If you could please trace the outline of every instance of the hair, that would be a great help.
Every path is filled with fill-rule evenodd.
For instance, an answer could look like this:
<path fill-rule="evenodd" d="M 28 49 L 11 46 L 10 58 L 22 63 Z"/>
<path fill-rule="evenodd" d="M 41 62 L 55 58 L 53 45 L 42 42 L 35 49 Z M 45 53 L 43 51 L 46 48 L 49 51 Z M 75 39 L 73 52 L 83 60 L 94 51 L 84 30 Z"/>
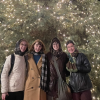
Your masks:
<path fill-rule="evenodd" d="M 46 53 L 45 52 L 45 47 L 42 41 L 38 39 L 34 41 L 30 49 L 30 52 L 34 51 L 34 46 L 37 41 L 39 46 L 40 44 L 42 47 L 40 52 Z"/>
<path fill-rule="evenodd" d="M 16 46 L 18 47 L 22 41 L 25 41 L 27 44 L 28 47 L 28 41 L 25 39 L 23 38 L 21 39 L 16 42 Z"/>
<path fill-rule="evenodd" d="M 20 45 L 22 41 L 23 43 L 23 41 L 27 43 L 27 48 L 28 46 L 28 41 L 24 39 L 21 39 L 19 45 Z"/>
<path fill-rule="evenodd" d="M 71 43 L 74 45 L 75 45 L 73 41 L 72 40 L 68 40 L 66 43 L 66 46 Z"/>

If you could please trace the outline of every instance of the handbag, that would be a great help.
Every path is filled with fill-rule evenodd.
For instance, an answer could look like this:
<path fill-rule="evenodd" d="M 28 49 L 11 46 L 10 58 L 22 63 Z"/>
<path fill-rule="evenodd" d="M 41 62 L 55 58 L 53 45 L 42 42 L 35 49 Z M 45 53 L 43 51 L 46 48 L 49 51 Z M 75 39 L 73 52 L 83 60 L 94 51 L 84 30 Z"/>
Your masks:
<path fill-rule="evenodd" d="M 72 100 L 71 91 L 68 85 L 62 78 L 58 68 L 58 64 L 56 62 L 56 57 L 53 56 L 54 67 L 55 67 L 58 77 L 58 96 L 57 100 Z"/>

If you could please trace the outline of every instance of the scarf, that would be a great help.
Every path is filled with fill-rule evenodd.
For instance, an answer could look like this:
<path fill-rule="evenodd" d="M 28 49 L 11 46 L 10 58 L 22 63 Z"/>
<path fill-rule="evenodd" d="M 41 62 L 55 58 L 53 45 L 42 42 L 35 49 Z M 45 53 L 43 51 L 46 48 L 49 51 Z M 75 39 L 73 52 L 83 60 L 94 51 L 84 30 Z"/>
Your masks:
<path fill-rule="evenodd" d="M 41 73 L 40 84 L 40 88 L 46 92 L 47 90 L 47 62 L 45 54 L 44 54 L 41 52 L 38 53 L 34 52 L 30 52 L 34 55 L 41 55 L 42 57 L 42 62 Z"/>
<path fill-rule="evenodd" d="M 23 41 L 27 41 L 23 39 L 19 39 L 21 40 L 17 41 L 15 49 L 15 54 L 22 56 L 28 51 L 28 46 L 24 52 L 21 52 L 20 47 L 20 43 Z"/>
<path fill-rule="evenodd" d="M 76 58 L 78 54 L 78 50 L 77 49 L 73 52 L 75 53 L 69 54 L 68 53 L 69 61 L 66 65 L 66 69 L 70 72 L 77 72 L 78 71 L 76 65 Z"/>
<path fill-rule="evenodd" d="M 59 51 L 56 50 L 53 50 L 53 55 L 57 57 L 57 58 L 61 56 L 60 55 L 62 54 L 62 51 L 57 50 Z"/>

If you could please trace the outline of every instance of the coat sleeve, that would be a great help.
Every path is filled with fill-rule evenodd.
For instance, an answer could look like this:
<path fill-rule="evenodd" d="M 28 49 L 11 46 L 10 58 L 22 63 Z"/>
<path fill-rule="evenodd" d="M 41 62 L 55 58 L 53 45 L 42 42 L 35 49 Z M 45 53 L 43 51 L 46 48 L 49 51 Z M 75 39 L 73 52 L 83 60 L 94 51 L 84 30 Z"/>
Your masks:
<path fill-rule="evenodd" d="M 8 74 L 10 69 L 11 63 L 10 64 L 11 60 L 11 56 L 12 55 L 8 56 L 4 64 L 4 65 L 1 75 L 1 93 L 7 93 L 8 92 L 9 84 L 9 79 Z"/>
<path fill-rule="evenodd" d="M 78 70 L 78 72 L 87 73 L 89 73 L 91 70 L 91 66 L 87 58 L 83 53 L 81 59 L 82 59 L 81 62 L 82 60 L 81 65 L 76 65 Z"/>

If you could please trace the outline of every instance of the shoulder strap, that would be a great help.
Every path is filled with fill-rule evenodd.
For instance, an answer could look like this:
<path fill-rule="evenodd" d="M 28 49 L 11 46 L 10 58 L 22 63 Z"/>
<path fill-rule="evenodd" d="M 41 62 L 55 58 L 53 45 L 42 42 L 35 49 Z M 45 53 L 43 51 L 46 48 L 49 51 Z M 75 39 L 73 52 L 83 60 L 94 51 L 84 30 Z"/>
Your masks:
<path fill-rule="evenodd" d="M 9 76 L 13 68 L 15 59 L 15 57 L 13 53 L 11 56 L 11 67 L 9 72 L 8 75 Z"/>
<path fill-rule="evenodd" d="M 3 63 L 3 66 L 1 68 L 1 74 L 4 66 L 4 65 Z"/>
<path fill-rule="evenodd" d="M 27 60 L 27 56 L 24 56 L 26 65 L 26 69 L 27 69 L 28 61 Z"/>
<path fill-rule="evenodd" d="M 15 55 L 13 54 L 11 54 L 11 66 L 10 70 L 8 74 L 8 77 L 11 73 L 14 65 L 15 58 Z M 24 56 L 26 64 L 26 68 L 27 66 L 27 60 L 26 56 Z M 3 68 L 2 67 L 2 69 L 3 69 Z"/>
<path fill-rule="evenodd" d="M 54 66 L 56 70 L 57 74 L 60 79 L 62 79 L 60 72 L 58 68 L 58 63 L 56 63 L 56 57 L 53 56 L 52 58 L 54 63 Z"/>

